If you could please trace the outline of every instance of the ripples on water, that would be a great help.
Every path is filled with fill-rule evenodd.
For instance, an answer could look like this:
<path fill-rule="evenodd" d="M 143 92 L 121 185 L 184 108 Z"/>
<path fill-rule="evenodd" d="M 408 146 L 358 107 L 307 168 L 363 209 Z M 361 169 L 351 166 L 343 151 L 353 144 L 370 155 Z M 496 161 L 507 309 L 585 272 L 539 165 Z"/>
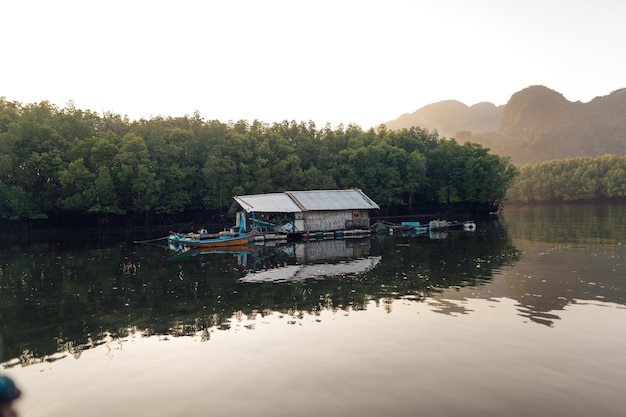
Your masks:
<path fill-rule="evenodd" d="M 440 238 L 389 236 L 254 248 L 234 253 L 203 253 L 175 254 L 163 248 L 118 241 L 61 240 L 28 244 L 7 243 L 0 257 L 0 330 L 4 336 L 3 366 L 26 393 L 17 407 L 26 415 L 138 413 L 188 415 L 366 415 L 621 415 L 626 402 L 620 390 L 626 382 L 626 341 L 620 336 L 626 329 L 624 207 L 582 208 L 565 210 L 551 208 L 507 209 L 501 221 L 482 222 L 476 232 L 452 232 Z"/>

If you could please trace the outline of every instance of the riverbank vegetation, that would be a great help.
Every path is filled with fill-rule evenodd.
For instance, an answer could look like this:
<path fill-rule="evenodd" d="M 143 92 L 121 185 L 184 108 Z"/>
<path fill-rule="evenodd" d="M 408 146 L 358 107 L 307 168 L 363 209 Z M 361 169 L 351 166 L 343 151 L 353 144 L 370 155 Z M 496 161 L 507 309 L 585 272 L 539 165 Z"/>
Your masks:
<path fill-rule="evenodd" d="M 507 193 L 507 200 L 513 202 L 562 202 L 612 200 L 626 199 L 626 156 L 606 155 L 598 157 L 583 157 L 555 160 L 521 166 L 519 170 L 519 176 L 515 179 Z"/>
<path fill-rule="evenodd" d="M 71 105 L 62 109 L 49 103 L 23 104 L 0 98 L 0 219 L 45 219 L 60 214 L 130 215 L 173 214 L 196 210 L 222 210 L 230 204 L 233 195 L 237 195 L 312 189 L 361 188 L 382 207 L 404 207 L 410 210 L 418 203 L 423 204 L 493 204 L 502 200 L 517 171 L 507 158 L 489 154 L 488 149 L 469 143 L 462 145 L 420 128 L 391 131 L 384 128 L 364 130 L 354 125 L 317 128 L 313 122 L 287 122 L 268 124 L 255 120 L 224 123 L 216 120 L 205 120 L 198 115 L 179 117 L 154 117 L 148 120 L 131 121 L 119 115 L 80 110 Z"/>

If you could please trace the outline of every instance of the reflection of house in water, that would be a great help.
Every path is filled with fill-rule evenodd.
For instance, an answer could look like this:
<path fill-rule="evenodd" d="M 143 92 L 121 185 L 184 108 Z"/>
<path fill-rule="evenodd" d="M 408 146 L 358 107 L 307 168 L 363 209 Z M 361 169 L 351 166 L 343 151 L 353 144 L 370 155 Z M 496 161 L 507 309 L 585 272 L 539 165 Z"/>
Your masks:
<path fill-rule="evenodd" d="M 356 240 L 352 239 L 345 240 L 341 239 L 323 240 L 293 243 L 293 254 L 296 260 L 301 263 L 307 263 L 332 260 L 348 260 L 368 256 L 370 252 L 370 243 L 369 239 L 360 239 Z"/>
<path fill-rule="evenodd" d="M 241 282 L 284 282 L 303 281 L 309 279 L 324 279 L 325 277 L 364 273 L 372 269 L 377 265 L 381 258 L 382 257 L 370 257 L 345 261 L 341 261 L 337 263 L 325 263 L 305 265 L 289 265 L 261 271 L 257 272 L 251 272 L 239 280 Z"/>
<path fill-rule="evenodd" d="M 326 240 L 291 243 L 275 247 L 274 249 L 287 255 L 288 262 L 280 264 L 266 264 L 266 268 L 259 270 L 251 270 L 238 281 L 242 282 L 275 282 L 302 281 L 308 279 L 324 279 L 325 277 L 364 273 L 375 267 L 381 260 L 381 256 L 375 257 L 369 256 L 370 250 L 369 239 L 347 240 Z"/>

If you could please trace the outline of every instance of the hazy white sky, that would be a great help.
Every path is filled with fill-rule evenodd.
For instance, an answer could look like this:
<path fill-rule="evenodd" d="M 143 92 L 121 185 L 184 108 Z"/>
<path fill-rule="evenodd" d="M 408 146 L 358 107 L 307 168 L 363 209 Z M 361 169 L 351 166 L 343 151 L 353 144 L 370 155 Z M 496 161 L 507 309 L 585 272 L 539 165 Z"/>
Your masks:
<path fill-rule="evenodd" d="M 182 116 L 198 110 L 203 118 L 223 120 L 256 119 L 269 123 L 286 120 L 313 121 L 319 126 L 355 123 L 366 129 L 440 100 L 455 99 L 469 105 L 484 101 L 505 105 L 512 94 L 531 85 L 542 84 L 563 94 L 568 100 L 585 102 L 626 86 L 626 23 L 626 0 L 431 0 L 330 1 L 322 0 L 196 0 L 11 0 L 0 3 L 0 34 L 2 41 L 0 72 L 0 96 L 26 104 L 46 100 L 63 107 L 72 99 L 77 108 L 128 115 L 131 119 L 155 116 Z"/>

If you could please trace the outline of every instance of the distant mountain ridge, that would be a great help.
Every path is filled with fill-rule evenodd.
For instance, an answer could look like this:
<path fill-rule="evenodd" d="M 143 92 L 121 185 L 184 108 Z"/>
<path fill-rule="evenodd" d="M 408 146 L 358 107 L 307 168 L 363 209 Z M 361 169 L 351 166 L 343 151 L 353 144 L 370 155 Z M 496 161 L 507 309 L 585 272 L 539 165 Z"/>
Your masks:
<path fill-rule="evenodd" d="M 496 106 L 492 103 L 484 102 L 468 106 L 456 100 L 447 100 L 427 105 L 410 114 L 404 114 L 394 120 L 384 123 L 388 129 L 395 130 L 414 126 L 418 126 L 432 130 L 436 130 L 441 136 L 450 137 L 461 131 L 468 131 L 478 133 L 490 132 L 499 130 L 504 106 Z"/>
<path fill-rule="evenodd" d="M 470 107 L 457 101 L 449 100 L 425 106 L 410 114 L 405 114 L 396 119 L 383 124 L 393 130 L 418 126 L 437 131 L 441 136 L 454 138 L 459 142 L 471 141 L 490 148 L 494 153 L 510 157 L 517 164 L 583 156 L 597 156 L 609 153 L 621 156 L 626 154 L 626 88 L 617 90 L 606 96 L 597 97 L 588 103 L 570 102 L 561 94 L 544 86 L 531 86 L 512 95 L 505 106 L 496 106 L 490 103 L 480 103 Z"/>

